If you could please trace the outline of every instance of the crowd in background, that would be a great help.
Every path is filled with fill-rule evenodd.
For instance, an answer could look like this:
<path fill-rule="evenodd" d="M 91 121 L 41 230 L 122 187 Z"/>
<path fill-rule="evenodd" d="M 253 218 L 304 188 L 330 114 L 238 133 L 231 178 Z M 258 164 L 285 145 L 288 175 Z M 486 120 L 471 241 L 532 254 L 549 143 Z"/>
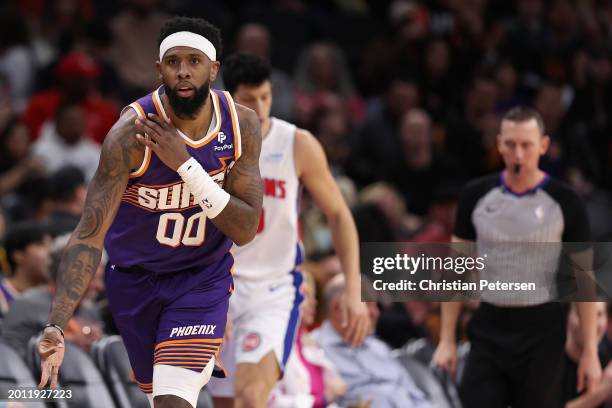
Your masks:
<path fill-rule="evenodd" d="M 355 216 L 361 241 L 448 242 L 452 234 L 456 197 L 466 180 L 502 169 L 495 142 L 501 116 L 510 107 L 524 103 L 540 111 L 553 144 L 542 161 L 544 171 L 569 183 L 585 199 L 594 241 L 612 241 L 612 0 L 414 0 L 272 0 L 7 0 L 0 12 L 0 237 L 5 249 L 0 266 L 9 282 L 0 294 L 0 316 L 9 314 L 9 303 L 29 311 L 10 318 L 29 319 L 30 332 L 15 325 L 22 336 L 35 334 L 53 293 L 57 262 L 51 255 L 80 220 L 87 184 L 96 170 L 101 142 L 124 106 L 159 86 L 156 68 L 158 31 L 168 15 L 202 16 L 222 29 L 225 56 L 237 50 L 255 53 L 271 61 L 274 100 L 272 114 L 311 131 L 322 143 L 335 176 Z M 439 321 L 435 303 L 411 302 L 383 307 L 376 332 L 393 349 L 417 338 L 436 343 Z M 308 256 L 306 266 L 320 289 L 339 272 L 339 263 L 331 252 L 331 236 L 319 212 L 305 196 L 302 202 L 303 238 Z M 103 334 L 113 333 L 113 325 L 104 304 L 103 267 L 68 335 L 85 348 Z M 313 325 L 325 320 L 331 309 L 319 307 Z M 40 292 L 22 296 L 26 289 L 35 287 Z M 222 72 L 214 87 L 223 88 Z M 17 348 L 24 339 L 12 339 Z"/>

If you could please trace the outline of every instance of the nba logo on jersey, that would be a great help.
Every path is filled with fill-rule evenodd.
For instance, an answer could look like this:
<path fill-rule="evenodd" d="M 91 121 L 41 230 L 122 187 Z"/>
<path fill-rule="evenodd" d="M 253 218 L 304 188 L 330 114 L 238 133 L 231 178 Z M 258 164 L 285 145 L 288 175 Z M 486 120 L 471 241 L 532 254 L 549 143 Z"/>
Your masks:
<path fill-rule="evenodd" d="M 226 136 L 223 131 L 219 132 L 217 139 L 220 144 L 224 143 L 225 139 L 226 141 Z"/>

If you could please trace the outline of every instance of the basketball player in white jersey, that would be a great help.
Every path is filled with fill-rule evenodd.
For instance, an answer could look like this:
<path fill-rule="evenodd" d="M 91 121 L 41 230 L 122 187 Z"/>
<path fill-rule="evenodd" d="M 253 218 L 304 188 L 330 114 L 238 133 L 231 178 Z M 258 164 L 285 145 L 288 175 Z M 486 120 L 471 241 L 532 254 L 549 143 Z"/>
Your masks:
<path fill-rule="evenodd" d="M 366 305 L 360 302 L 359 252 L 357 232 L 350 212 L 332 176 L 322 147 L 312 134 L 289 123 L 270 116 L 272 100 L 269 64 L 260 57 L 239 53 L 224 60 L 223 77 L 226 88 L 237 102 L 255 110 L 260 120 L 263 139 L 260 160 L 260 169 L 264 183 L 264 202 L 257 236 L 248 246 L 233 248 L 235 289 L 230 305 L 229 318 L 232 322 L 229 338 L 221 354 L 221 360 L 230 373 L 230 378 L 210 382 L 208 388 L 215 398 L 215 407 L 265 407 L 269 392 L 280 377 L 290 352 L 299 322 L 299 313 L 301 274 L 295 270 L 303 259 L 298 233 L 299 192 L 301 184 L 305 187 L 326 216 L 331 229 L 335 250 L 340 259 L 348 283 L 343 302 L 346 317 L 345 322 L 344 340 L 353 345 L 360 345 L 370 326 Z"/>

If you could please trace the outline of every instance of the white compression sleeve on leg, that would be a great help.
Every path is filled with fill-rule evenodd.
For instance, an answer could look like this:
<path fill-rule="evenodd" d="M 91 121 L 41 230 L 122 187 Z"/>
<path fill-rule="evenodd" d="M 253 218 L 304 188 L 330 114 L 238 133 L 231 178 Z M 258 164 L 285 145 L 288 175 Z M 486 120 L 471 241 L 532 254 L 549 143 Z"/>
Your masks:
<path fill-rule="evenodd" d="M 184 368 L 161 364 L 154 365 L 153 374 L 153 397 L 161 395 L 173 395 L 183 399 L 195 408 L 197 405 L 197 401 L 201 390 L 209 381 L 213 371 L 215 358 L 213 356 L 203 370 L 199 372 Z"/>
<path fill-rule="evenodd" d="M 202 208 L 207 217 L 211 219 L 216 217 L 226 206 L 230 200 L 230 194 L 224 190 L 212 179 L 195 158 L 191 157 L 177 169 L 178 173 L 189 188 L 193 194 L 197 202 Z"/>

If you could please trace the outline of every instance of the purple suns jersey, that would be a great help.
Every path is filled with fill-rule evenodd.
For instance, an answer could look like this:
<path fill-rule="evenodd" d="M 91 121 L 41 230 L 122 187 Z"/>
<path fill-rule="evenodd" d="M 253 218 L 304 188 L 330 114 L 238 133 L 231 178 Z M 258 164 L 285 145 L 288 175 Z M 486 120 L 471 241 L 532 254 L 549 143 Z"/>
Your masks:
<path fill-rule="evenodd" d="M 169 168 L 147 147 L 142 165 L 131 174 L 118 211 L 105 239 L 105 246 L 111 264 L 125 268 L 137 266 L 158 273 L 176 272 L 212 264 L 232 256 L 229 252 L 233 242 L 215 226 L 204 214 L 178 173 Z M 195 158 L 218 184 L 222 186 L 230 168 L 241 155 L 241 140 L 237 112 L 229 93 L 211 89 L 214 111 L 210 129 L 204 138 L 195 142 L 179 131 L 184 140 L 189 154 Z M 127 106 L 134 109 L 140 117 L 152 112 L 167 119 L 160 97 L 164 91 L 163 86 Z"/>

